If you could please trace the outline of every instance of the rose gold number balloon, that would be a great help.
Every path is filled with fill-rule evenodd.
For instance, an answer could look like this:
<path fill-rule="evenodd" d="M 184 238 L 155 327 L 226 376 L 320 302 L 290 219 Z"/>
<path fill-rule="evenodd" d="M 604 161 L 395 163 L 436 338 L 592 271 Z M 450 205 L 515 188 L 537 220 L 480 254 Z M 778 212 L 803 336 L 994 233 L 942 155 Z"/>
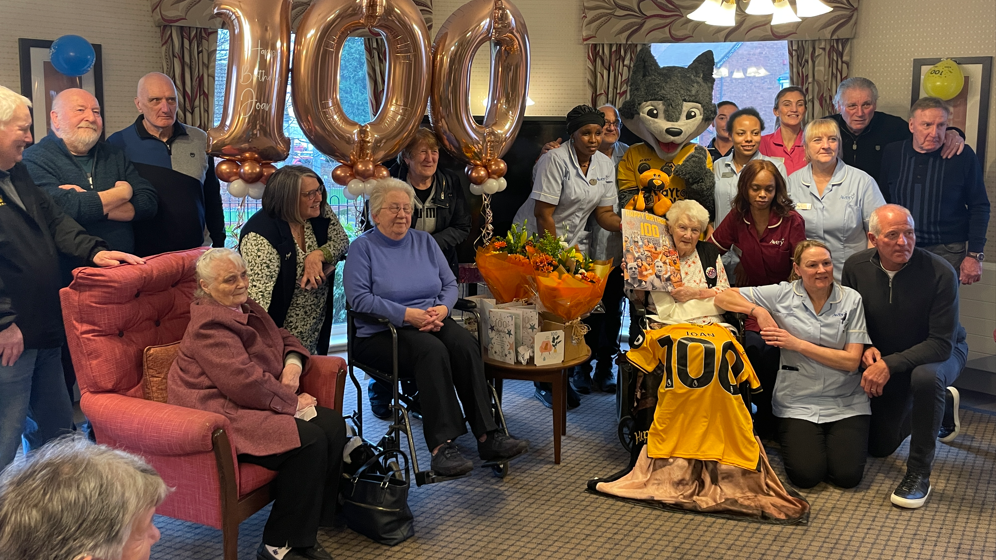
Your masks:
<path fill-rule="evenodd" d="M 289 155 L 289 142 L 283 131 L 284 103 L 286 93 L 290 36 L 290 0 L 215 0 L 214 13 L 225 21 L 230 33 L 229 61 L 224 101 L 220 125 L 208 131 L 208 150 L 210 155 L 239 160 L 247 159 L 246 154 L 253 151 L 262 162 L 282 161 Z"/>
<path fill-rule="evenodd" d="M 302 131 L 318 150 L 353 168 L 356 177 L 365 179 L 374 176 L 374 165 L 398 153 L 415 132 L 425 111 L 429 94 L 430 54 L 428 32 L 421 14 L 411 0 L 315 0 L 299 21 L 299 29 L 309 31 L 297 33 L 292 71 L 294 108 Z M 349 33 L 365 29 L 383 37 L 387 44 L 387 66 L 383 101 L 374 119 L 366 125 L 360 125 L 346 116 L 340 103 L 338 90 L 341 52 Z"/>
<path fill-rule="evenodd" d="M 458 159 L 475 167 L 487 169 L 510 148 L 520 127 L 526 109 L 530 56 L 527 30 L 521 14 L 515 6 L 506 0 L 471 0 L 451 15 L 439 30 L 434 43 L 430 117 L 435 131 L 445 148 Z M 488 41 L 492 42 L 491 57 L 491 76 L 488 101 L 483 126 L 476 124 L 469 105 L 471 69 L 475 52 Z M 494 171 L 500 170 L 504 166 L 495 164 Z"/>

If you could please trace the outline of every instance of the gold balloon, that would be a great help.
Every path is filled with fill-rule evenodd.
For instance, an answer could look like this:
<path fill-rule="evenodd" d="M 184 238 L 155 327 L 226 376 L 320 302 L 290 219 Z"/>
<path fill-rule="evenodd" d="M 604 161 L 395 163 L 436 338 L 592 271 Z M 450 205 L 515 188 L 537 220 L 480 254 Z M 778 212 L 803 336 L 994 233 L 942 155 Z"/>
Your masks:
<path fill-rule="evenodd" d="M 239 174 L 240 166 L 238 162 L 230 160 L 222 160 L 217 165 L 215 170 L 217 178 L 221 181 L 229 183 L 239 178 Z"/>
<path fill-rule="evenodd" d="M 388 168 L 382 165 L 378 165 L 374 167 L 373 174 L 374 179 L 385 179 L 390 177 L 390 172 Z"/>
<path fill-rule="evenodd" d="M 930 96 L 939 98 L 946 101 L 954 98 L 960 93 L 964 86 L 964 75 L 956 62 L 950 59 L 945 59 L 930 68 L 923 79 L 923 88 L 925 93 Z"/>
<path fill-rule="evenodd" d="M 291 0 L 215 0 L 214 13 L 223 20 L 230 32 L 229 58 L 223 108 L 219 126 L 208 130 L 208 153 L 213 156 L 237 158 L 253 151 L 261 161 L 282 161 L 289 155 L 289 142 L 283 131 L 284 105 L 287 83 L 290 36 L 290 12 Z"/>
<path fill-rule="evenodd" d="M 365 180 L 373 177 L 374 171 L 374 163 L 370 160 L 362 160 L 357 162 L 353 166 L 353 172 L 357 178 Z"/>
<path fill-rule="evenodd" d="M 529 78 L 530 54 L 527 30 L 522 15 L 514 5 L 506 0 L 471 0 L 453 13 L 438 31 L 433 48 L 433 65 L 430 116 L 435 131 L 446 150 L 462 161 L 477 166 L 485 165 L 505 154 L 514 141 L 525 113 Z M 483 127 L 475 122 L 469 102 L 471 69 L 475 51 L 491 41 L 491 77 L 489 94 Z"/>
<path fill-rule="evenodd" d="M 276 172 L 277 168 L 272 164 L 269 163 L 262 165 L 262 176 L 260 180 L 264 185 L 268 183 L 269 178 Z"/>
<path fill-rule="evenodd" d="M 258 162 L 250 160 L 242 162 L 238 177 L 250 184 L 258 182 L 262 179 L 264 173 L 263 168 Z"/>
<path fill-rule="evenodd" d="M 345 164 L 353 164 L 356 177 L 362 178 L 359 165 L 363 162 L 381 162 L 398 153 L 414 134 L 419 125 L 428 101 L 430 78 L 430 40 L 422 15 L 411 0 L 315 0 L 300 19 L 294 49 L 292 98 L 299 125 L 307 138 L 318 150 Z M 382 104 L 373 120 L 364 126 L 346 117 L 339 99 L 340 55 L 349 33 L 365 29 L 384 38 L 387 45 L 385 88 Z"/>
<path fill-rule="evenodd" d="M 472 183 L 476 185 L 479 185 L 485 182 L 488 178 L 488 172 L 486 168 L 480 166 L 476 166 L 471 168 L 471 169 L 468 173 L 469 178 Z"/>
<path fill-rule="evenodd" d="M 345 187 L 352 180 L 355 178 L 352 167 L 347 165 L 340 165 L 333 169 L 331 176 L 334 182 Z"/>
<path fill-rule="evenodd" d="M 503 160 L 499 159 L 494 159 L 496 160 L 489 161 L 487 165 L 489 176 L 497 179 L 502 177 L 506 174 L 507 170 L 507 164 Z"/>

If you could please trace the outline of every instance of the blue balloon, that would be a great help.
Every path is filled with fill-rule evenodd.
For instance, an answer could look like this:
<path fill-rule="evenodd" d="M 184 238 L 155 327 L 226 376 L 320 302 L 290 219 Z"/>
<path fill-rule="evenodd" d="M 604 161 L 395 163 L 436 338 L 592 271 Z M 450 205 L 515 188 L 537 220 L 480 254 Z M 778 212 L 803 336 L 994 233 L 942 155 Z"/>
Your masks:
<path fill-rule="evenodd" d="M 86 74 L 92 67 L 96 60 L 96 53 L 90 42 L 78 35 L 65 35 L 54 41 L 50 51 L 50 60 L 55 69 L 66 76 L 77 77 Z"/>

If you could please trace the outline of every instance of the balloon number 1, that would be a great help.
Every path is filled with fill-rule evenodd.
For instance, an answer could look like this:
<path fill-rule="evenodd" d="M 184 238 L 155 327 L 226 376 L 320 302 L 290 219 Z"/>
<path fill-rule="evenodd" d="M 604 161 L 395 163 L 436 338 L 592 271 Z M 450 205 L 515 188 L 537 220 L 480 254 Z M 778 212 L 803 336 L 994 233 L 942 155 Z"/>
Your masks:
<path fill-rule="evenodd" d="M 333 172 L 333 180 L 341 185 L 350 200 L 369 193 L 376 180 L 390 176 L 381 162 L 397 154 L 415 133 L 431 97 L 430 116 L 436 135 L 453 156 L 466 163 L 474 194 L 491 195 L 506 188 L 504 156 L 519 131 L 526 106 L 529 75 L 529 37 L 520 11 L 507 0 L 472 0 L 448 17 L 431 48 L 424 20 L 412 0 L 314 0 L 301 19 L 293 52 L 292 98 L 298 124 L 315 148 L 342 163 Z M 283 110 L 287 84 L 291 0 L 215 0 L 214 9 L 230 30 L 230 54 L 221 124 L 208 132 L 208 152 L 223 159 L 216 168 L 219 179 L 229 182 L 232 196 L 262 196 L 262 185 L 273 171 L 272 162 L 286 159 L 290 145 L 283 131 Z M 341 50 L 350 33 L 364 29 L 386 40 L 387 62 L 383 103 L 371 123 L 360 125 L 346 116 L 337 95 Z M 474 52 L 486 43 L 491 43 L 491 78 L 484 125 L 475 123 L 469 103 L 470 75 Z"/>

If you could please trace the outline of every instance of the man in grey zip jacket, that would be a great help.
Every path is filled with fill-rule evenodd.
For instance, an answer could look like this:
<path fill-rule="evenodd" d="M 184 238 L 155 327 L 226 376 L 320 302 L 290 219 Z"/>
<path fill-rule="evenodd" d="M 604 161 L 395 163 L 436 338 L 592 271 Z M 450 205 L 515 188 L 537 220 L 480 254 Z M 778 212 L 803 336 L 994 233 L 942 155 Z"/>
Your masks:
<path fill-rule="evenodd" d="M 99 140 L 103 127 L 99 104 L 89 92 L 75 88 L 62 91 L 54 100 L 51 115 L 53 132 L 24 151 L 23 160 L 34 182 L 48 193 L 64 212 L 85 228 L 87 233 L 104 239 L 112 250 L 134 253 L 134 236 L 131 222 L 150 218 L 157 213 L 158 198 L 154 187 L 139 174 L 121 149 Z M 82 262 L 63 262 L 64 272 L 82 264 Z"/>
<path fill-rule="evenodd" d="M 914 221 L 908 210 L 901 206 L 889 204 L 875 210 L 870 220 L 868 237 L 873 247 L 853 255 L 845 262 L 841 283 L 858 291 L 862 297 L 869 335 L 874 343 L 863 352 L 862 386 L 871 399 L 872 414 L 869 441 L 869 455 L 882 458 L 893 453 L 907 436 L 911 436 L 907 474 L 891 496 L 892 502 L 900 507 L 917 508 L 923 506 L 930 492 L 929 478 L 935 453 L 937 436 L 945 416 L 946 400 L 952 401 L 950 407 L 955 428 L 947 427 L 942 441 L 950 441 L 957 433 L 957 394 L 951 386 L 965 365 L 967 354 L 966 333 L 959 323 L 958 276 L 947 260 L 915 247 Z"/>

